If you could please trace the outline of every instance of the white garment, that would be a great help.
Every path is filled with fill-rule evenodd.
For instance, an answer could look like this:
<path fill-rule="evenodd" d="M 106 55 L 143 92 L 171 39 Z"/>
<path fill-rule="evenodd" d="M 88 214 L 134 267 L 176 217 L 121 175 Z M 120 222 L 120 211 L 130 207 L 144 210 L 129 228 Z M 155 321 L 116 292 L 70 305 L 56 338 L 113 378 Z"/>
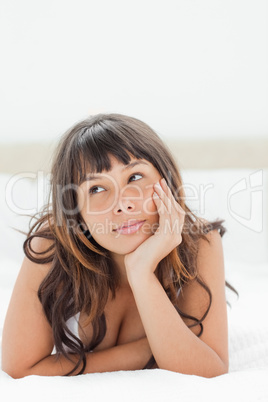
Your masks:
<path fill-rule="evenodd" d="M 80 313 L 78 313 L 74 316 L 73 316 L 66 321 L 66 325 L 71 332 L 79 339 L 80 339 L 79 334 L 79 321 Z M 67 353 L 72 353 L 72 351 L 64 344 L 62 344 L 64 349 L 66 352 Z M 68 334 L 67 335 L 68 337 Z"/>
<path fill-rule="evenodd" d="M 78 313 L 74 316 L 73 316 L 67 320 L 66 325 L 71 332 L 78 338 L 80 339 L 79 336 L 79 323 L 80 313 Z"/>

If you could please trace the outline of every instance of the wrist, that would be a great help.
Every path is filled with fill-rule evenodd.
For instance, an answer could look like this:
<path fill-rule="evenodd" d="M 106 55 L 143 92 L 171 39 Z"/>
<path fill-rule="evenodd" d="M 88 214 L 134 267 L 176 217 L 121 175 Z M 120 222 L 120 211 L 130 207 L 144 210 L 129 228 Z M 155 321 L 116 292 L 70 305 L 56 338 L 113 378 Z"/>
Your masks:
<path fill-rule="evenodd" d="M 156 277 L 153 271 L 147 271 L 146 269 L 142 270 L 133 270 L 135 269 L 127 271 L 127 276 L 129 284 L 132 289 L 139 288 L 139 289 L 143 287 L 147 288 L 149 285 Z"/>

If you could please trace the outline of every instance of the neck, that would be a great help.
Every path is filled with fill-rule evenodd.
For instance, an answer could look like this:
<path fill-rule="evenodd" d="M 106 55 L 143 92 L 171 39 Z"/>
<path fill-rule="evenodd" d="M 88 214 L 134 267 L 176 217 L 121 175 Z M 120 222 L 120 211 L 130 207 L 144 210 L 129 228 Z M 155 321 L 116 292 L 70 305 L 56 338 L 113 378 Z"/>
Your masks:
<path fill-rule="evenodd" d="M 119 272 L 120 276 L 120 288 L 130 288 L 130 286 L 127 277 L 124 260 L 125 255 L 117 254 L 111 252 L 111 257 L 117 268 Z"/>

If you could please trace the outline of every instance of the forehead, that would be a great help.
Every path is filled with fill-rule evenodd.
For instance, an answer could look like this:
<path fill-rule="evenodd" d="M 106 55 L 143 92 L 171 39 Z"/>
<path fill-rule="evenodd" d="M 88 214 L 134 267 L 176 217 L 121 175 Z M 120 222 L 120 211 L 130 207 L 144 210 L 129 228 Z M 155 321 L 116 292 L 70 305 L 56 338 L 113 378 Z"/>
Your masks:
<path fill-rule="evenodd" d="M 125 174 L 136 167 L 138 169 L 144 168 L 151 170 L 157 170 L 152 164 L 152 163 L 145 159 L 139 159 L 130 156 L 128 164 L 122 162 L 112 155 L 109 156 L 110 162 L 110 169 L 103 169 L 102 171 L 98 172 L 89 168 L 91 167 L 88 165 L 86 170 L 85 175 L 80 184 L 90 181 L 99 179 L 103 179 L 111 174 Z"/>
<path fill-rule="evenodd" d="M 86 179 L 91 179 L 95 178 L 100 177 L 103 175 L 106 175 L 110 173 L 122 173 L 126 172 L 135 167 L 140 168 L 141 166 L 144 167 L 154 168 L 152 164 L 148 161 L 144 159 L 136 159 L 135 157 L 131 157 L 129 163 L 125 164 L 118 160 L 113 156 L 111 156 L 110 159 L 110 169 L 106 170 L 106 169 L 99 173 L 91 172 L 90 169 L 87 172 Z"/>
<path fill-rule="evenodd" d="M 128 163 L 126 164 L 117 159 L 115 156 L 111 155 L 112 156 L 109 156 L 111 168 L 108 170 L 104 170 L 105 173 L 108 173 L 114 170 L 126 170 L 137 165 L 152 166 L 152 164 L 148 161 L 144 159 L 138 159 L 134 157 L 130 156 L 130 159 Z"/>

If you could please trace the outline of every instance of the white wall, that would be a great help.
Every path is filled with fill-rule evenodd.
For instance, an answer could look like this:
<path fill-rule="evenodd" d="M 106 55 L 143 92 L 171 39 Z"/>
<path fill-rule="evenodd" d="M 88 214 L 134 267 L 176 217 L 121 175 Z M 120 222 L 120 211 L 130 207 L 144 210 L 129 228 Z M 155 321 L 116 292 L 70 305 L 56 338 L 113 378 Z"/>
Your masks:
<path fill-rule="evenodd" d="M 163 136 L 177 136 L 181 138 L 242 137 L 268 136 L 268 55 L 267 0 L 261 0 L 157 0 L 76 0 L 47 0 L 42 2 L 33 0 L 0 0 L 0 23 L 1 53 L 0 141 L 19 141 L 55 139 L 73 123 L 88 115 L 101 111 L 125 113 L 139 118 L 147 122 Z"/>

